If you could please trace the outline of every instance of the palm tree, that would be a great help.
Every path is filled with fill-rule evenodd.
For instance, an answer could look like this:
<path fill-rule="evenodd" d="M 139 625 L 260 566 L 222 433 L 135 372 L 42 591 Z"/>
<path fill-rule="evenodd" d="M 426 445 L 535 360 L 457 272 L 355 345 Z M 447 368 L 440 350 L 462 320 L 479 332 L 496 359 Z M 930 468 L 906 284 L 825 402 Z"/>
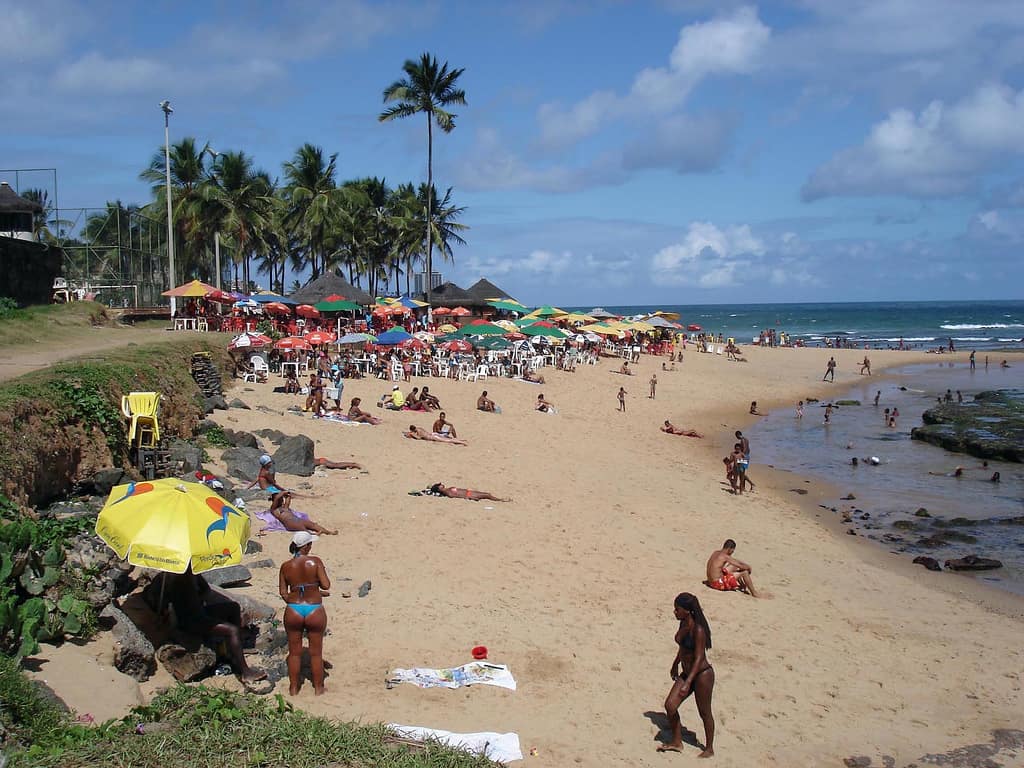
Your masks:
<path fill-rule="evenodd" d="M 211 242 L 213 230 L 206 225 L 209 214 L 200 188 L 211 180 L 211 170 L 206 161 L 208 146 L 200 148 L 194 137 L 187 137 L 169 147 L 173 207 L 172 214 L 174 229 L 183 248 L 181 269 L 184 276 L 198 273 L 207 280 L 212 271 L 204 258 Z M 140 179 L 151 182 L 154 200 L 149 207 L 149 213 L 153 218 L 166 222 L 166 190 L 164 150 L 162 146 L 153 154 L 148 168 L 140 174 Z"/>
<path fill-rule="evenodd" d="M 389 205 L 393 235 L 391 247 L 395 258 L 405 262 L 406 293 L 411 294 L 410 282 L 414 263 L 424 256 L 424 229 L 426 221 L 424 204 L 420 200 L 412 183 L 405 183 L 398 186 L 390 196 Z"/>
<path fill-rule="evenodd" d="M 267 173 L 255 169 L 252 158 L 240 151 L 219 153 L 214 163 L 212 177 L 199 191 L 205 204 L 205 226 L 228 235 L 237 250 L 237 258 L 241 262 L 243 283 L 247 286 L 251 283 L 250 262 L 253 253 L 267 250 L 267 240 L 273 217 L 273 185 Z"/>
<path fill-rule="evenodd" d="M 455 86 L 464 69 L 454 69 L 449 71 L 447 62 L 439 66 L 437 59 L 428 53 L 423 53 L 419 61 L 407 60 L 402 66 L 407 78 L 396 81 L 383 91 L 384 103 L 397 102 L 379 115 L 379 120 L 383 122 L 425 113 L 427 118 L 428 148 L 428 188 L 433 188 L 432 169 L 432 143 L 434 122 L 444 133 L 450 133 L 455 127 L 455 115 L 444 108 L 453 104 L 466 105 L 465 92 Z M 426 254 L 427 292 L 431 290 L 432 268 L 431 255 L 432 249 L 431 210 L 428 206 L 427 212 Z M 428 307 L 428 322 L 430 319 L 430 311 Z"/>
<path fill-rule="evenodd" d="M 451 246 L 452 241 L 462 246 L 467 243 L 459 233 L 469 229 L 468 225 L 455 221 L 466 211 L 465 207 L 458 207 L 451 202 L 452 188 L 448 188 L 443 199 L 437 200 L 437 190 L 431 187 L 429 196 L 427 185 L 421 185 L 419 196 L 421 200 L 426 200 L 426 209 L 433 212 L 430 222 L 430 231 L 438 246 L 444 260 L 450 261 L 454 258 Z"/>
<path fill-rule="evenodd" d="M 39 205 L 42 210 L 33 214 L 32 231 L 34 238 L 39 242 L 54 244 L 58 241 L 58 237 L 64 237 L 64 232 L 72 223 L 68 221 L 53 218 L 54 207 L 48 196 L 48 191 L 36 188 L 28 188 L 21 195 L 24 199 L 29 200 Z M 59 236 L 54 235 L 50 227 L 56 227 Z"/>
<path fill-rule="evenodd" d="M 337 154 L 332 154 L 325 163 L 322 148 L 307 143 L 300 147 L 291 161 L 284 164 L 286 184 L 284 194 L 288 209 L 283 222 L 290 230 L 300 236 L 306 251 L 306 257 L 312 268 L 312 278 L 319 277 L 321 261 L 326 272 L 325 242 L 335 215 L 336 194 L 335 174 Z"/>

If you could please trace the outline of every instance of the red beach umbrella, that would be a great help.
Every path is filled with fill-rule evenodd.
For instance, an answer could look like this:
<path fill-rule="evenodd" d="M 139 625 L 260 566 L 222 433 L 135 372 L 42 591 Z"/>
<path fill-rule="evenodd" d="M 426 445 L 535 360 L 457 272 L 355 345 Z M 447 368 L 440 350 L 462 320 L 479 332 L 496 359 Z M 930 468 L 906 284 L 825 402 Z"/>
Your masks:
<path fill-rule="evenodd" d="M 330 302 L 343 301 L 348 300 L 344 296 L 337 294 L 333 294 L 326 297 L 321 301 L 326 302 Z"/>
<path fill-rule="evenodd" d="M 321 312 L 312 305 L 304 304 L 296 307 L 295 311 L 297 315 L 306 318 L 321 318 Z"/>
<path fill-rule="evenodd" d="M 453 316 L 459 317 L 466 316 L 472 314 L 470 310 L 464 307 L 459 306 L 452 309 L 449 313 Z"/>
<path fill-rule="evenodd" d="M 336 335 L 328 331 L 317 330 L 308 333 L 303 337 L 310 345 L 317 345 L 331 343 L 335 341 Z"/>
<path fill-rule="evenodd" d="M 285 315 L 291 315 L 291 309 L 285 305 L 278 302 L 270 302 L 263 305 L 264 311 L 274 314 Z"/>
<path fill-rule="evenodd" d="M 311 349 L 310 343 L 303 338 L 292 336 L 281 338 L 274 346 L 276 349 L 283 350 L 294 350 L 301 349 L 306 350 Z"/>
<path fill-rule="evenodd" d="M 451 352 L 473 352 L 473 347 L 471 343 L 465 340 L 458 339 L 446 342 L 441 345 L 441 349 Z"/>
<path fill-rule="evenodd" d="M 402 342 L 398 346 L 403 349 L 421 350 L 426 348 L 427 344 L 421 340 L 415 337 Z"/>
<path fill-rule="evenodd" d="M 222 304 L 231 305 L 238 301 L 234 294 L 217 289 L 205 295 L 205 299 Z"/>
<path fill-rule="evenodd" d="M 693 331 L 698 332 L 702 330 L 701 326 L 697 324 L 691 324 L 687 326 L 687 330 L 689 331 Z"/>
<path fill-rule="evenodd" d="M 432 311 L 433 315 L 450 315 L 453 311 L 449 308 L 443 306 L 437 308 Z"/>

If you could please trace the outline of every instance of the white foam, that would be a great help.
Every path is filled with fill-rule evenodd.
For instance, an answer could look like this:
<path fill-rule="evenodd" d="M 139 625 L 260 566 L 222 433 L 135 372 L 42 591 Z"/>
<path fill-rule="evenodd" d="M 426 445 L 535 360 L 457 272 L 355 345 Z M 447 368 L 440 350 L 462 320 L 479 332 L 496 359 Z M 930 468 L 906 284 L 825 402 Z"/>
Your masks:
<path fill-rule="evenodd" d="M 1012 324 L 992 323 L 990 324 L 944 324 L 939 326 L 945 330 L 979 330 L 1005 328 L 1024 328 L 1024 324 Z"/>

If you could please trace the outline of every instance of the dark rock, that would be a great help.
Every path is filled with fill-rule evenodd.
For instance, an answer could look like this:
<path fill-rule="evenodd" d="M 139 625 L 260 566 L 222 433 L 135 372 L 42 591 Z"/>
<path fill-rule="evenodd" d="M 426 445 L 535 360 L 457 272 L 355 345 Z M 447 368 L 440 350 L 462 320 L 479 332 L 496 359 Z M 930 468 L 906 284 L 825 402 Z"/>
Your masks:
<path fill-rule="evenodd" d="M 926 508 L 921 507 L 914 512 L 914 516 L 922 518 L 927 518 L 932 517 Z"/>
<path fill-rule="evenodd" d="M 807 495 L 808 491 L 805 489 L 794 488 L 789 490 L 799 495 Z"/>
<path fill-rule="evenodd" d="M 840 498 L 840 500 L 855 500 L 856 496 L 852 493 L 848 493 L 847 495 Z"/>
<path fill-rule="evenodd" d="M 222 431 L 227 442 L 234 447 L 258 448 L 258 442 L 255 436 L 251 433 L 244 431 L 237 431 L 227 428 Z"/>
<path fill-rule="evenodd" d="M 228 408 L 233 408 L 251 410 L 251 407 L 239 398 L 233 398 L 228 404 Z"/>
<path fill-rule="evenodd" d="M 838 406 L 861 406 L 861 401 L 857 400 L 838 400 L 834 403 Z"/>
<path fill-rule="evenodd" d="M 244 566 L 236 565 L 226 567 L 204 572 L 204 578 L 210 585 L 222 587 L 226 588 L 246 585 L 251 580 L 251 572 Z"/>
<path fill-rule="evenodd" d="M 287 407 L 285 411 L 300 414 L 304 413 L 303 409 L 297 405 Z"/>
<path fill-rule="evenodd" d="M 197 446 L 183 440 L 175 439 L 169 442 L 170 457 L 171 461 L 180 463 L 180 474 L 191 475 L 196 472 L 202 470 L 202 460 L 203 450 Z"/>
<path fill-rule="evenodd" d="M 261 404 L 256 406 L 256 410 L 263 412 L 278 415 L 282 412 Z"/>
<path fill-rule="evenodd" d="M 1001 525 L 1024 525 L 1024 515 L 1015 517 L 1000 519 L 996 522 Z"/>
<path fill-rule="evenodd" d="M 91 488 L 93 493 L 103 496 L 108 495 L 114 486 L 130 482 L 131 478 L 125 473 L 123 469 L 115 468 L 102 469 L 93 474 L 87 481 L 82 483 L 83 489 L 87 484 Z"/>
<path fill-rule="evenodd" d="M 262 452 L 257 449 L 240 447 L 226 449 L 222 455 L 222 460 L 227 464 L 227 474 L 245 481 L 252 481 L 256 479 L 259 469 L 259 458 Z M 266 494 L 261 492 L 261 496 Z"/>
<path fill-rule="evenodd" d="M 208 432 L 212 429 L 218 426 L 214 421 L 204 418 L 197 423 L 195 430 L 195 435 L 204 434 Z"/>
<path fill-rule="evenodd" d="M 851 528 L 852 529 L 847 529 L 847 534 L 851 535 L 856 536 L 857 534 L 855 530 Z"/>
<path fill-rule="evenodd" d="M 919 556 L 914 558 L 913 563 L 916 564 L 922 565 L 927 569 L 931 571 L 940 571 L 941 567 L 936 559 L 926 556 Z"/>
<path fill-rule="evenodd" d="M 855 756 L 844 759 L 844 765 L 847 768 L 870 768 L 872 764 L 871 758 L 864 756 Z"/>
<path fill-rule="evenodd" d="M 947 569 L 959 571 L 976 571 L 997 569 L 1003 567 L 1002 562 L 996 559 L 990 558 L 986 558 L 974 555 L 969 555 L 958 559 L 946 560 L 945 565 Z"/>
<path fill-rule="evenodd" d="M 112 631 L 115 642 L 114 665 L 120 671 L 141 682 L 149 678 L 156 670 L 155 651 L 151 642 L 122 611 L 112 604 L 108 604 L 99 615 L 101 621 L 108 625 L 112 624 Z"/>
<path fill-rule="evenodd" d="M 286 474 L 305 476 L 312 476 L 314 469 L 314 442 L 306 435 L 288 436 L 281 442 L 280 446 L 273 456 L 276 470 L 281 473 Z"/>
<path fill-rule="evenodd" d="M 939 536 L 920 538 L 916 543 L 916 546 L 924 548 L 939 548 L 947 545 L 948 543 L 945 539 Z"/>
<path fill-rule="evenodd" d="M 247 564 L 247 567 L 251 569 L 260 568 L 271 568 L 276 566 L 275 560 L 268 558 L 258 560 L 254 561 Z"/>
<path fill-rule="evenodd" d="M 272 619 L 275 615 L 275 608 L 240 592 L 228 592 L 218 587 L 211 586 L 211 590 L 225 599 L 237 603 L 241 610 L 241 623 L 243 627 L 268 619 Z"/>
<path fill-rule="evenodd" d="M 1002 390 L 994 392 L 984 392 L 975 396 L 973 402 L 961 404 L 943 403 L 922 413 L 923 426 L 914 428 L 911 432 L 912 439 L 928 442 L 952 451 L 964 453 L 981 458 L 1020 462 L 1024 461 L 1024 393 L 1017 390 Z"/>
<path fill-rule="evenodd" d="M 259 542 L 249 539 L 246 543 L 244 554 L 249 555 L 263 552 L 263 545 Z"/>
<path fill-rule="evenodd" d="M 912 520 L 898 520 L 893 522 L 893 527 L 899 530 L 910 531 L 917 530 L 920 526 L 919 522 Z"/>
<path fill-rule="evenodd" d="M 157 653 L 157 657 L 161 664 L 180 682 L 191 682 L 207 677 L 216 665 L 217 657 L 215 651 L 201 644 L 196 650 L 190 651 L 180 645 L 169 643 L 162 646 Z"/>
<path fill-rule="evenodd" d="M 957 517 L 946 520 L 939 518 L 933 520 L 932 525 L 939 528 L 956 527 L 972 527 L 978 524 L 978 521 L 962 517 Z"/>
<path fill-rule="evenodd" d="M 255 434 L 268 439 L 272 444 L 279 445 L 286 436 L 284 433 L 279 430 L 270 428 L 263 428 L 265 429 L 256 430 Z"/>
<path fill-rule="evenodd" d="M 228 405 L 223 395 L 214 395 L 205 398 L 205 413 L 209 414 L 216 410 L 228 410 Z"/>
<path fill-rule="evenodd" d="M 812 397 L 805 397 L 805 402 L 810 403 L 816 403 L 820 401 L 816 398 Z"/>

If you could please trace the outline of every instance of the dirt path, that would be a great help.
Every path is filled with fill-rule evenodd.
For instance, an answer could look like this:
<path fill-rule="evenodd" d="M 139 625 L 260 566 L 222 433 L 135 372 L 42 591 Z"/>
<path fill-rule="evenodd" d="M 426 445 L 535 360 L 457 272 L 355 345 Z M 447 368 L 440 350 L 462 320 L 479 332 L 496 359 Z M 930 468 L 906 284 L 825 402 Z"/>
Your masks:
<path fill-rule="evenodd" d="M 4 381 L 67 359 L 106 351 L 133 343 L 140 344 L 170 340 L 174 334 L 165 330 L 151 328 L 139 329 L 128 327 L 74 328 L 59 338 L 52 338 L 41 341 L 28 339 L 25 344 L 0 348 L 0 381 Z"/>

